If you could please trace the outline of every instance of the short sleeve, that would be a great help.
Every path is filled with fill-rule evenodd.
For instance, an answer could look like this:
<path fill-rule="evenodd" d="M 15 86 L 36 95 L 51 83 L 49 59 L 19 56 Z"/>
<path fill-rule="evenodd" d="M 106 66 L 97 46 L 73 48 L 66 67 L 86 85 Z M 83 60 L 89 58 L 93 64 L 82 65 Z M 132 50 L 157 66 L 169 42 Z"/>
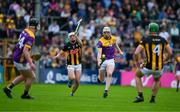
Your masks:
<path fill-rule="evenodd" d="M 102 42 L 100 41 L 98 41 L 97 46 L 98 48 L 102 48 Z"/>
<path fill-rule="evenodd" d="M 114 45 L 115 44 L 117 39 L 116 38 L 114 35 L 113 40 Z"/>
<path fill-rule="evenodd" d="M 146 44 L 145 38 L 142 38 L 139 44 L 140 46 L 144 48 L 145 42 Z"/>
<path fill-rule="evenodd" d="M 145 39 L 143 37 L 140 42 L 140 45 L 144 45 L 145 43 Z"/>
<path fill-rule="evenodd" d="M 165 45 L 168 45 L 169 44 L 166 39 L 164 39 L 165 43 Z"/>
<path fill-rule="evenodd" d="M 30 48 L 32 47 L 34 40 L 34 38 L 26 37 L 25 44 L 24 42 L 25 47 Z"/>

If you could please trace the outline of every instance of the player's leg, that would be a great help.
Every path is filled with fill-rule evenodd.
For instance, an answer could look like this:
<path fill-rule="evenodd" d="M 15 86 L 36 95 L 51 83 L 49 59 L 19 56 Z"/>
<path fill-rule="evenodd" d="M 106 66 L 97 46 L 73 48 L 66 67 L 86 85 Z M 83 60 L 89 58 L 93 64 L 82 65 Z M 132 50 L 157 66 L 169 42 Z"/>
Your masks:
<path fill-rule="evenodd" d="M 144 101 L 143 92 L 143 87 L 141 78 L 144 74 L 143 73 L 140 69 L 137 69 L 135 76 L 136 86 L 136 90 L 137 88 L 138 95 L 135 100 L 134 103 L 143 102 Z"/>
<path fill-rule="evenodd" d="M 98 83 L 100 83 L 104 81 L 105 72 L 107 72 L 103 69 L 99 69 L 98 79 Z"/>
<path fill-rule="evenodd" d="M 68 80 L 69 78 L 68 83 L 68 87 L 71 88 L 73 83 L 74 83 L 75 78 L 74 69 L 73 65 L 68 65 L 67 69 L 68 71 Z"/>
<path fill-rule="evenodd" d="M 98 82 L 99 83 L 100 83 L 104 81 L 104 79 L 106 71 L 107 64 L 107 60 L 105 60 L 101 65 L 99 69 L 98 80 L 97 78 Z"/>
<path fill-rule="evenodd" d="M 18 84 L 24 80 L 25 80 L 25 77 L 22 75 L 21 70 L 26 69 L 28 69 L 29 66 L 19 63 L 14 62 L 15 67 L 17 68 L 21 75 L 17 76 L 7 87 L 3 88 L 4 93 L 10 98 L 12 98 L 11 91 L 11 90 L 14 86 Z"/>
<path fill-rule="evenodd" d="M 78 88 L 80 83 L 81 71 L 82 70 L 76 70 L 75 73 L 75 79 L 74 84 L 72 90 L 72 94 L 71 92 L 72 96 L 76 91 Z"/>
<path fill-rule="evenodd" d="M 21 73 L 22 73 L 25 78 L 26 76 L 25 85 L 24 92 L 21 97 L 21 98 L 26 99 L 30 99 L 34 98 L 29 95 L 29 91 L 35 78 L 35 74 L 34 71 L 28 70 L 22 70 Z"/>
<path fill-rule="evenodd" d="M 179 75 L 176 75 L 177 84 L 176 87 L 176 92 L 180 91 L 179 90 L 180 77 L 180 73 Z"/>
<path fill-rule="evenodd" d="M 16 77 L 7 87 L 3 88 L 4 93 L 10 98 L 12 98 L 11 91 L 15 85 L 16 85 L 25 80 L 25 77 L 22 75 L 20 75 Z"/>
<path fill-rule="evenodd" d="M 107 66 L 106 70 L 107 74 L 106 80 L 105 89 L 103 96 L 105 99 L 108 95 L 108 93 L 111 83 L 112 79 L 112 75 L 114 71 L 115 65 L 114 60 L 112 60 L 112 62 L 111 60 Z"/>
<path fill-rule="evenodd" d="M 82 65 L 80 64 L 75 66 L 74 65 L 75 72 L 74 70 L 75 75 L 74 73 L 75 77 L 74 84 L 73 83 L 72 91 L 70 95 L 71 96 L 73 96 L 75 92 L 78 88 L 80 83 L 80 79 L 82 70 Z"/>
<path fill-rule="evenodd" d="M 160 77 L 154 77 L 154 83 L 152 89 L 152 93 L 150 101 L 150 103 L 155 103 L 155 98 L 160 87 Z"/>

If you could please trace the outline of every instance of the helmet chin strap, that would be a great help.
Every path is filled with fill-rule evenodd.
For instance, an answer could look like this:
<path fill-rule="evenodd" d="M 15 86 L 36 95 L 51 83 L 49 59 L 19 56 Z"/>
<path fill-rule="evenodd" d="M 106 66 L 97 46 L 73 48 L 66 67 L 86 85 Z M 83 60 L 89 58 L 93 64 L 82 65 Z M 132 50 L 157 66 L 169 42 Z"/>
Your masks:
<path fill-rule="evenodd" d="M 105 39 L 110 39 L 111 36 L 109 35 L 105 35 Z"/>
<path fill-rule="evenodd" d="M 75 40 L 71 41 L 69 41 L 73 44 L 77 41 Z"/>

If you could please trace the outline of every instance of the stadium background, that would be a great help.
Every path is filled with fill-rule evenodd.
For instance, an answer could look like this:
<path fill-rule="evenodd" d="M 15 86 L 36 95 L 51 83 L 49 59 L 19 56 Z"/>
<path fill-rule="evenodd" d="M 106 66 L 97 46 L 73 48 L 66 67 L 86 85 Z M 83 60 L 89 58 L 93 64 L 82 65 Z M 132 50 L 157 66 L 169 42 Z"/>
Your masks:
<path fill-rule="evenodd" d="M 1 83 L 4 76 L 4 82 L 8 82 L 16 76 L 14 67 L 13 67 L 11 58 L 12 56 L 12 50 L 18 38 L 19 34 L 26 26 L 28 22 L 30 17 L 36 17 L 40 19 L 41 26 L 41 30 L 37 33 L 36 44 L 40 50 L 42 55 L 41 60 L 37 63 L 39 68 L 37 71 L 37 81 L 44 82 L 45 77 L 54 78 L 52 77 L 60 78 L 60 82 L 68 79 L 62 74 L 66 74 L 65 65 L 66 65 L 66 61 L 64 57 L 60 57 L 59 59 L 54 60 L 50 57 L 56 54 L 55 48 L 61 48 L 67 40 L 67 36 L 68 32 L 75 30 L 76 25 L 79 18 L 83 18 L 83 23 L 80 28 L 79 32 L 79 36 L 83 42 L 83 55 L 82 57 L 84 74 L 89 75 L 91 80 L 94 77 L 91 77 L 93 73 L 97 75 L 97 66 L 96 57 L 97 53 L 96 44 L 99 38 L 102 33 L 102 28 L 105 26 L 110 26 L 112 30 L 112 34 L 117 36 L 118 42 L 121 48 L 125 53 L 124 57 L 119 55 L 120 54 L 116 54 L 116 71 L 120 73 L 117 84 L 121 82 L 121 75 L 120 71 L 134 71 L 133 53 L 135 48 L 138 44 L 141 38 L 145 37 L 148 33 L 147 25 L 152 21 L 156 22 L 160 25 L 160 29 L 159 34 L 166 38 L 170 44 L 174 51 L 174 53 L 178 53 L 180 46 L 179 42 L 180 16 L 180 0 L 174 0 L 171 1 L 167 0 L 132 0 L 134 1 L 126 0 L 86 0 L 88 1 L 80 0 L 11 0 L 5 1 L 1 0 L 0 5 L 0 40 L 1 58 L 0 62 L 2 71 L 4 71 L 4 75 L 1 72 Z M 53 76 L 62 71 L 61 75 Z M 49 70 L 43 73 L 44 70 Z M 46 74 L 50 72 L 50 75 Z M 51 71 L 52 69 L 53 73 Z"/>
<path fill-rule="evenodd" d="M 180 0 L 0 0 L 0 88 L 11 81 L 18 74 L 12 63 L 12 51 L 20 33 L 26 26 L 30 17 L 35 17 L 39 18 L 41 25 L 41 30 L 36 35 L 36 44 L 40 50 L 42 55 L 41 60 L 36 63 L 38 68 L 36 72 L 38 84 L 33 85 L 32 92 L 38 100 L 28 102 L 20 100 L 17 95 L 21 93 L 22 89 L 22 84 L 15 89 L 15 100 L 9 101 L 0 92 L 0 110 L 5 111 L 58 111 L 62 110 L 69 111 L 73 109 L 77 111 L 116 111 L 120 110 L 127 111 L 148 111 L 179 111 L 179 95 L 174 93 L 175 89 L 162 88 L 158 95 L 158 103 L 155 107 L 146 102 L 140 106 L 131 103 L 132 98 L 136 96 L 135 88 L 127 87 L 121 87 L 118 85 L 134 85 L 134 74 L 135 68 L 133 60 L 133 56 L 134 50 L 141 38 L 146 36 L 148 33 L 147 25 L 152 21 L 157 22 L 160 26 L 160 34 L 167 39 L 173 49 L 175 55 L 180 52 L 180 39 L 179 32 L 177 33 L 180 29 Z M 106 103 L 100 99 L 104 86 L 100 85 L 81 85 L 77 93 L 77 97 L 73 99 L 67 97 L 68 92 L 65 85 L 49 85 L 39 84 L 40 83 L 66 83 L 67 79 L 65 65 L 66 61 L 64 57 L 54 60 L 50 57 L 55 54 L 55 48 L 59 46 L 60 50 L 67 40 L 67 34 L 75 29 L 77 22 L 80 18 L 83 18 L 83 23 L 80 28 L 79 35 L 83 42 L 83 72 L 81 80 L 81 83 L 92 84 L 97 84 L 97 74 L 96 55 L 97 53 L 96 44 L 104 26 L 110 26 L 112 30 L 112 34 L 117 36 L 119 45 L 126 55 L 122 56 L 117 53 L 115 58 L 116 64 L 116 68 L 113 79 L 113 83 L 119 86 L 112 86 L 112 93 Z M 162 79 L 161 86 L 164 87 L 173 87 L 176 83 L 174 75 L 172 73 L 172 66 L 166 65 L 166 71 Z M 152 84 L 152 77 L 147 78 L 143 78 L 144 86 L 150 87 Z M 145 87 L 145 98 L 150 96 L 150 91 Z M 80 103 L 78 106 L 77 102 Z"/>

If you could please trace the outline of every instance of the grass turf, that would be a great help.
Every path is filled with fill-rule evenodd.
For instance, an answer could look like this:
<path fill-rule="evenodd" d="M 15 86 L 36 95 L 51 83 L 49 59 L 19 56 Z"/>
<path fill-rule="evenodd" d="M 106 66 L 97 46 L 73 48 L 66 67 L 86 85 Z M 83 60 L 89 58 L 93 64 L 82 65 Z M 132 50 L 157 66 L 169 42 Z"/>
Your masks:
<path fill-rule="evenodd" d="M 151 90 L 150 88 L 146 88 L 144 89 L 144 93 L 145 101 L 142 103 L 137 103 L 139 104 L 132 103 L 135 98 L 136 94 L 137 96 L 136 90 L 134 87 L 130 87 L 112 86 L 108 97 L 105 99 L 102 97 L 104 89 L 104 85 L 81 85 L 75 95 L 75 96 L 71 97 L 69 96 L 70 90 L 66 85 L 56 84 L 58 85 L 40 84 L 33 84 L 30 94 L 34 96 L 36 98 L 32 100 L 24 100 L 20 98 L 21 95 L 23 91 L 23 85 L 19 85 L 14 88 L 12 93 L 13 95 L 13 99 L 8 99 L 3 92 L 2 89 L 5 86 L 1 84 L 0 87 L 1 91 L 0 92 L 0 112 L 13 111 L 13 112 L 18 111 L 40 111 L 38 112 L 47 111 L 59 111 L 57 112 L 63 111 L 61 112 L 68 111 L 77 111 L 75 112 L 80 111 L 85 112 L 89 111 L 96 112 L 105 112 L 122 111 L 126 112 L 129 111 L 142 112 L 140 111 L 148 112 L 155 111 L 160 112 L 169 111 L 180 111 L 180 92 L 175 92 L 175 89 L 161 88 L 156 99 L 156 103 L 154 104 L 149 103 L 149 101 L 151 94 Z"/>

